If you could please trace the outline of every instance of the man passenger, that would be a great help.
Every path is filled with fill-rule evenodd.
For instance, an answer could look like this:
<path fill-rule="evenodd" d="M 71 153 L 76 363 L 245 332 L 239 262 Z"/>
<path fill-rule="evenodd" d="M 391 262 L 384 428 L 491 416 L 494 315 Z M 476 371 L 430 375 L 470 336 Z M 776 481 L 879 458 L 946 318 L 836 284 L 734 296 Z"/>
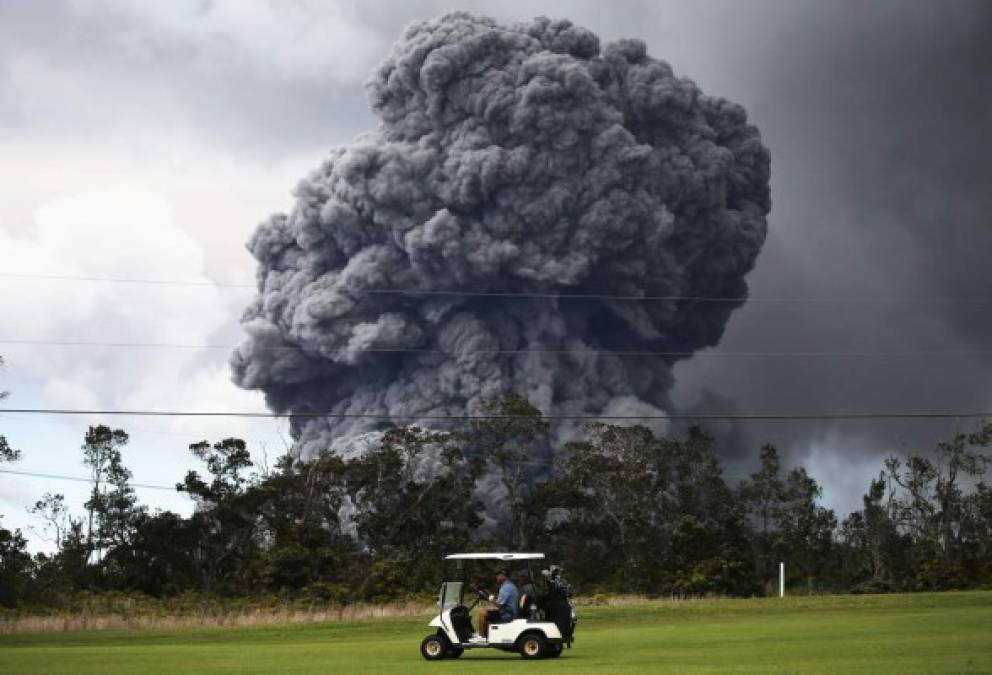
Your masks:
<path fill-rule="evenodd" d="M 531 618 L 533 609 L 536 609 L 536 603 L 538 599 L 538 592 L 533 582 L 532 576 L 529 571 L 521 571 L 517 577 L 521 603 L 524 603 L 519 608 L 518 618 L 522 613 L 526 618 Z"/>

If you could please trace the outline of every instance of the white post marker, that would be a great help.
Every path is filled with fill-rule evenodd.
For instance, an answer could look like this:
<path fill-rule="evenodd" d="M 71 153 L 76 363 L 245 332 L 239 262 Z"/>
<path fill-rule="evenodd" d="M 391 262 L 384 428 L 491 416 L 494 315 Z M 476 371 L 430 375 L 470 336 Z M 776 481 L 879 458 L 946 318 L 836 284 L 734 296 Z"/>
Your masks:
<path fill-rule="evenodd" d="M 784 597 L 785 585 L 785 567 L 784 562 L 780 562 L 780 576 L 779 574 L 780 597 Z"/>

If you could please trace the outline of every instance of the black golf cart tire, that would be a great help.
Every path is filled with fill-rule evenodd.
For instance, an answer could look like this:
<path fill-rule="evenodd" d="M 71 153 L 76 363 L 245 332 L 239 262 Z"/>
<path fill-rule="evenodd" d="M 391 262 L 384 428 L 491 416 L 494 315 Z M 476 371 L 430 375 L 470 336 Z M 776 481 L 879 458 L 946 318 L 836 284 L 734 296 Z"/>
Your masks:
<path fill-rule="evenodd" d="M 545 657 L 548 652 L 548 644 L 545 638 L 542 634 L 535 632 L 526 633 L 520 637 L 517 643 L 519 652 L 524 659 L 539 659 Z"/>
<path fill-rule="evenodd" d="M 451 646 L 446 653 L 448 658 L 456 659 L 462 656 L 464 652 L 464 648 Z"/>
<path fill-rule="evenodd" d="M 438 634 L 432 634 L 425 637 L 422 642 L 420 647 L 421 655 L 427 660 L 431 661 L 444 659 L 447 656 L 449 648 L 448 641 L 442 636 Z"/>
<path fill-rule="evenodd" d="M 561 656 L 564 650 L 564 644 L 559 643 L 549 645 L 547 656 L 550 658 L 556 658 Z"/>

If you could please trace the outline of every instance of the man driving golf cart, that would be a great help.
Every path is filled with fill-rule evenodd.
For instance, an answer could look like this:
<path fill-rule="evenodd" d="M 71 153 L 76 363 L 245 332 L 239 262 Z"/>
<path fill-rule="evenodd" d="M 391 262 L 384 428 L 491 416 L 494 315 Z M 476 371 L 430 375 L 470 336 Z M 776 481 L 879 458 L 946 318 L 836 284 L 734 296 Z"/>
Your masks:
<path fill-rule="evenodd" d="M 493 624 L 506 623 L 514 620 L 517 616 L 519 604 L 519 592 L 517 587 L 509 578 L 510 574 L 508 569 L 502 567 L 496 575 L 498 594 L 488 596 L 489 602 L 495 602 L 499 607 L 494 610 L 481 610 L 479 616 L 479 633 L 470 639 L 475 642 L 485 642 L 489 626 Z"/>

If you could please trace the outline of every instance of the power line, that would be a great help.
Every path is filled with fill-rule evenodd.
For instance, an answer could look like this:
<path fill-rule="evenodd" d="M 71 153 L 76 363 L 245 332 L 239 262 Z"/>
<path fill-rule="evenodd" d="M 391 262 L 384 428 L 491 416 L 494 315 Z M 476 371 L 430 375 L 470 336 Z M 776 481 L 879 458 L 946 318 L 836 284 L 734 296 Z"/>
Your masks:
<path fill-rule="evenodd" d="M 652 301 L 671 301 L 729 303 L 755 302 L 760 303 L 921 303 L 927 302 L 944 303 L 992 303 L 992 297 L 952 298 L 840 297 L 777 297 L 668 295 L 634 295 L 599 293 L 558 293 L 439 290 L 389 289 L 347 289 L 351 293 L 378 295 L 439 296 L 543 299 L 564 300 Z"/>
<path fill-rule="evenodd" d="M 791 297 L 705 296 L 671 294 L 667 295 L 647 295 L 596 293 L 563 293 L 496 291 L 469 291 L 452 289 L 346 288 L 345 292 L 358 295 L 447 296 L 454 297 L 543 299 L 566 300 L 655 301 L 675 301 L 729 303 L 745 302 L 758 303 L 964 303 L 992 303 L 992 297 L 979 296 L 973 297 L 829 297 L 816 296 Z M 0 272 L 0 278 L 35 280 L 74 281 L 134 284 L 164 286 L 256 289 L 258 284 L 234 283 L 194 280 L 158 279 Z"/>
<path fill-rule="evenodd" d="M 210 280 L 201 281 L 197 280 L 149 279 L 92 276 L 60 275 L 0 272 L 0 278 L 39 280 L 97 282 L 165 286 L 200 287 L 229 288 L 256 288 L 256 284 L 236 284 L 217 282 Z"/>
<path fill-rule="evenodd" d="M 524 355 L 528 354 L 553 355 L 648 357 L 755 357 L 909 357 L 932 356 L 975 356 L 992 355 L 992 350 L 964 350 L 958 349 L 912 350 L 796 351 L 675 351 L 578 349 L 490 349 L 450 351 L 427 348 L 347 348 L 348 352 L 379 354 L 397 354 L 410 353 L 454 356 L 467 355 Z M 13 345 L 152 349 L 217 350 L 231 351 L 239 346 L 235 344 L 203 344 L 148 342 L 115 342 L 27 339 L 0 339 L 0 344 Z M 277 352 L 296 352 L 313 351 L 301 346 L 259 347 L 253 346 L 252 351 Z"/>
<path fill-rule="evenodd" d="M 129 426 L 128 432 L 132 437 L 147 434 L 167 436 L 191 440 L 203 440 L 224 435 L 215 431 L 210 432 L 198 431 L 173 431 Z M 273 433 L 279 436 L 261 437 L 255 436 L 250 438 L 238 437 L 255 444 L 264 447 L 266 443 L 286 440 L 281 436 L 281 432 L 278 428 L 274 428 Z M 0 418 L 22 422 L 41 422 L 38 415 L 34 418 L 17 417 L 9 414 L 0 413 Z"/>
<path fill-rule="evenodd" d="M 193 433 L 189 434 L 164 431 L 130 427 L 128 432 L 160 434 L 171 436 L 183 437 L 187 439 L 192 438 L 207 439 L 212 436 L 217 437 L 217 434 L 197 434 Z M 505 462 L 508 464 L 526 466 L 553 467 L 555 463 L 553 459 L 549 461 L 524 460 Z M 245 439 L 239 436 L 242 440 L 246 440 L 264 447 L 264 442 L 257 439 Z M 724 473 L 723 475 L 730 478 L 740 477 L 746 474 L 739 473 Z M 87 479 L 72 479 L 75 480 L 89 480 Z M 60 477 L 52 475 L 51 477 L 55 478 Z M 10 420 L 15 418 L 6 417 Z M 18 472 L 7 471 L 14 473 L 20 473 Z M 1 413 L 0 417 L 5 417 Z M 33 474 L 24 474 L 27 475 L 35 475 Z"/>
<path fill-rule="evenodd" d="M 92 479 L 83 477 L 55 474 L 23 471 L 8 469 L 0 469 L 0 473 L 30 477 L 63 480 L 79 482 L 92 483 Z M 128 482 L 128 485 L 145 489 L 166 490 L 176 492 L 176 488 L 167 486 L 143 483 L 132 482 Z"/>
<path fill-rule="evenodd" d="M 91 478 L 58 474 L 24 471 L 8 469 L 0 469 L 0 473 L 28 477 L 70 481 L 74 482 L 93 483 Z M 147 489 L 175 492 L 179 492 L 175 486 L 169 486 L 128 481 L 128 485 L 132 487 Z M 553 466 L 553 462 L 518 461 L 520 462 L 508 462 L 514 465 Z M 728 476 L 731 478 L 736 477 L 737 474 Z"/>
<path fill-rule="evenodd" d="M 69 481 L 74 482 L 93 483 L 92 479 L 78 476 L 13 470 L 9 469 L 0 469 L 0 473 L 27 477 L 40 478 Z M 144 483 L 128 482 L 129 486 L 137 488 L 166 491 L 177 493 L 179 492 L 175 486 L 168 486 Z M 749 477 L 749 474 L 739 473 L 721 474 L 721 477 L 731 480 Z M 548 466 L 552 466 L 552 463 L 542 462 L 511 462 L 511 464 Z"/>
<path fill-rule="evenodd" d="M 81 416 L 187 417 L 248 418 L 313 418 L 436 421 L 457 420 L 516 419 L 532 419 L 528 416 L 514 415 L 489 415 L 457 414 L 449 415 L 415 414 L 308 412 L 285 413 L 263 412 L 207 411 L 103 410 L 36 408 L 0 408 L 0 413 Z M 800 421 L 827 420 L 900 419 L 969 419 L 992 418 L 992 412 L 982 411 L 942 412 L 896 412 L 788 413 L 745 413 L 695 414 L 677 413 L 661 415 L 614 415 L 554 414 L 542 415 L 547 420 L 602 421 L 674 420 L 697 421 L 713 420 Z"/>

